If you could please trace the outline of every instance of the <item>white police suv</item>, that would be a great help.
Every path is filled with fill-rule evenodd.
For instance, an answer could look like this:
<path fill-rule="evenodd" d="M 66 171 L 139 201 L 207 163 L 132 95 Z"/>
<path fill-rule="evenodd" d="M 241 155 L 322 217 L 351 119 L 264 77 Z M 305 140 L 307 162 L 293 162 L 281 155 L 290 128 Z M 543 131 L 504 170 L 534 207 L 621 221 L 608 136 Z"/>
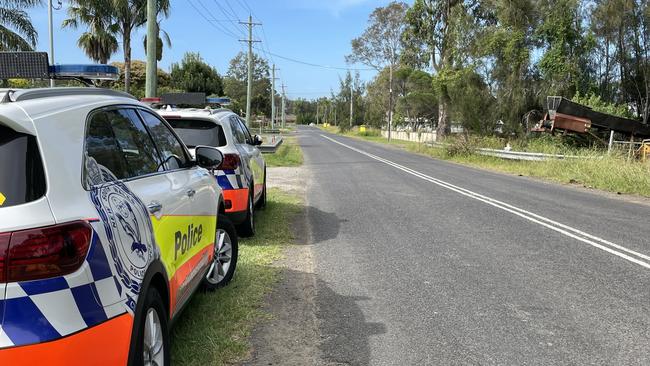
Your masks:
<path fill-rule="evenodd" d="M 251 236 L 255 234 L 255 226 L 254 213 L 256 208 L 263 208 L 266 204 L 266 163 L 258 147 L 263 142 L 259 136 L 251 134 L 243 119 L 229 109 L 193 108 L 180 108 L 166 107 L 156 111 L 167 121 L 191 150 L 197 146 L 212 146 L 217 148 L 224 154 L 224 160 L 215 172 L 216 179 L 222 189 L 226 206 L 226 214 L 237 227 L 240 235 Z M 207 103 L 219 104 L 223 103 L 223 98 L 206 98 L 198 92 L 197 95 L 184 94 L 176 95 L 164 95 L 159 99 L 148 101 L 168 105 L 198 105 Z"/>
<path fill-rule="evenodd" d="M 90 87 L 19 90 L 0 90 L 0 365 L 64 365 L 81 364 L 104 365 L 168 365 L 170 357 L 169 326 L 200 285 L 213 290 L 232 279 L 237 259 L 237 238 L 233 226 L 223 214 L 225 208 L 221 190 L 210 171 L 222 163 L 223 155 L 216 148 L 196 146 L 195 160 L 169 124 L 149 108 L 129 95 L 114 91 Z M 118 70 L 109 66 L 48 66 L 46 53 L 0 54 L 0 79 L 11 77 L 64 77 L 82 79 L 113 78 Z"/>

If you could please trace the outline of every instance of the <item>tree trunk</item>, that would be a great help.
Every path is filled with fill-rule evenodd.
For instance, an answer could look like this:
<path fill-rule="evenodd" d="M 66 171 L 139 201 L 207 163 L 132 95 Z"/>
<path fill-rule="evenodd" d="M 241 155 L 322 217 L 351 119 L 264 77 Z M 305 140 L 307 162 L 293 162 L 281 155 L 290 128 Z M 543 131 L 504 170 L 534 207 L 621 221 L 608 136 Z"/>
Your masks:
<path fill-rule="evenodd" d="M 131 38 L 130 40 L 131 34 L 130 29 L 125 29 L 123 37 L 124 64 L 125 74 L 124 78 L 124 82 L 125 92 L 128 93 L 130 92 L 131 70 Z"/>
<path fill-rule="evenodd" d="M 436 132 L 438 139 L 443 139 L 449 134 L 451 130 L 449 114 L 449 106 L 450 102 L 449 98 L 445 96 L 441 96 L 439 103 L 439 109 L 438 124 Z"/>

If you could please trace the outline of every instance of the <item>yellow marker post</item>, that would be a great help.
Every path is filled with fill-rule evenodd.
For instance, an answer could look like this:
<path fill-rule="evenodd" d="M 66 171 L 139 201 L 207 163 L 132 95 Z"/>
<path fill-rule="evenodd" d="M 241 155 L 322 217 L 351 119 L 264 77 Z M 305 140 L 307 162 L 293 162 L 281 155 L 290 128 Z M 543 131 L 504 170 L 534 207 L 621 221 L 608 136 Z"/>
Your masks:
<path fill-rule="evenodd" d="M 6 200 L 6 198 L 0 191 L 0 206 L 2 206 Z"/>

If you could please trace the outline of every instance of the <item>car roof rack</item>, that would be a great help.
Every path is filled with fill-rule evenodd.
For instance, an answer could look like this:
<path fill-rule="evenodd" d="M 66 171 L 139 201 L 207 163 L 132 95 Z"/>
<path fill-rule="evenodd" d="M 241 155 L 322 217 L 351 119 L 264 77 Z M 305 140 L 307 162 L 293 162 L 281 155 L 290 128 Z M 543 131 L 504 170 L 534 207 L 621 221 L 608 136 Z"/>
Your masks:
<path fill-rule="evenodd" d="M 79 87 L 71 88 L 68 87 L 64 88 L 44 88 L 32 89 L 8 90 L 0 103 L 14 102 L 37 99 L 51 97 L 78 95 L 100 95 L 127 98 L 137 100 L 135 97 L 127 93 L 111 89 L 95 88 L 83 88 Z"/>

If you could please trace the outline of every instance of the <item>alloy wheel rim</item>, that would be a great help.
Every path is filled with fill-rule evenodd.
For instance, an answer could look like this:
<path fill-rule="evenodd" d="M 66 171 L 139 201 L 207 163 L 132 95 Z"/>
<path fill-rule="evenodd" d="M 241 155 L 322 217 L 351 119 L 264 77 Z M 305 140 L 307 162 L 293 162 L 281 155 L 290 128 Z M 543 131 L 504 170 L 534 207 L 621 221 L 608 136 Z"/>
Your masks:
<path fill-rule="evenodd" d="M 155 309 L 150 308 L 147 313 L 145 320 L 144 334 L 143 339 L 143 358 L 145 366 L 163 366 L 164 364 L 165 355 L 162 325 L 158 313 Z"/>
<path fill-rule="evenodd" d="M 213 284 L 219 284 L 226 276 L 230 267 L 232 256 L 232 242 L 228 233 L 222 229 L 217 229 L 217 242 L 214 251 L 214 258 L 210 268 L 206 276 L 207 281 Z"/>

